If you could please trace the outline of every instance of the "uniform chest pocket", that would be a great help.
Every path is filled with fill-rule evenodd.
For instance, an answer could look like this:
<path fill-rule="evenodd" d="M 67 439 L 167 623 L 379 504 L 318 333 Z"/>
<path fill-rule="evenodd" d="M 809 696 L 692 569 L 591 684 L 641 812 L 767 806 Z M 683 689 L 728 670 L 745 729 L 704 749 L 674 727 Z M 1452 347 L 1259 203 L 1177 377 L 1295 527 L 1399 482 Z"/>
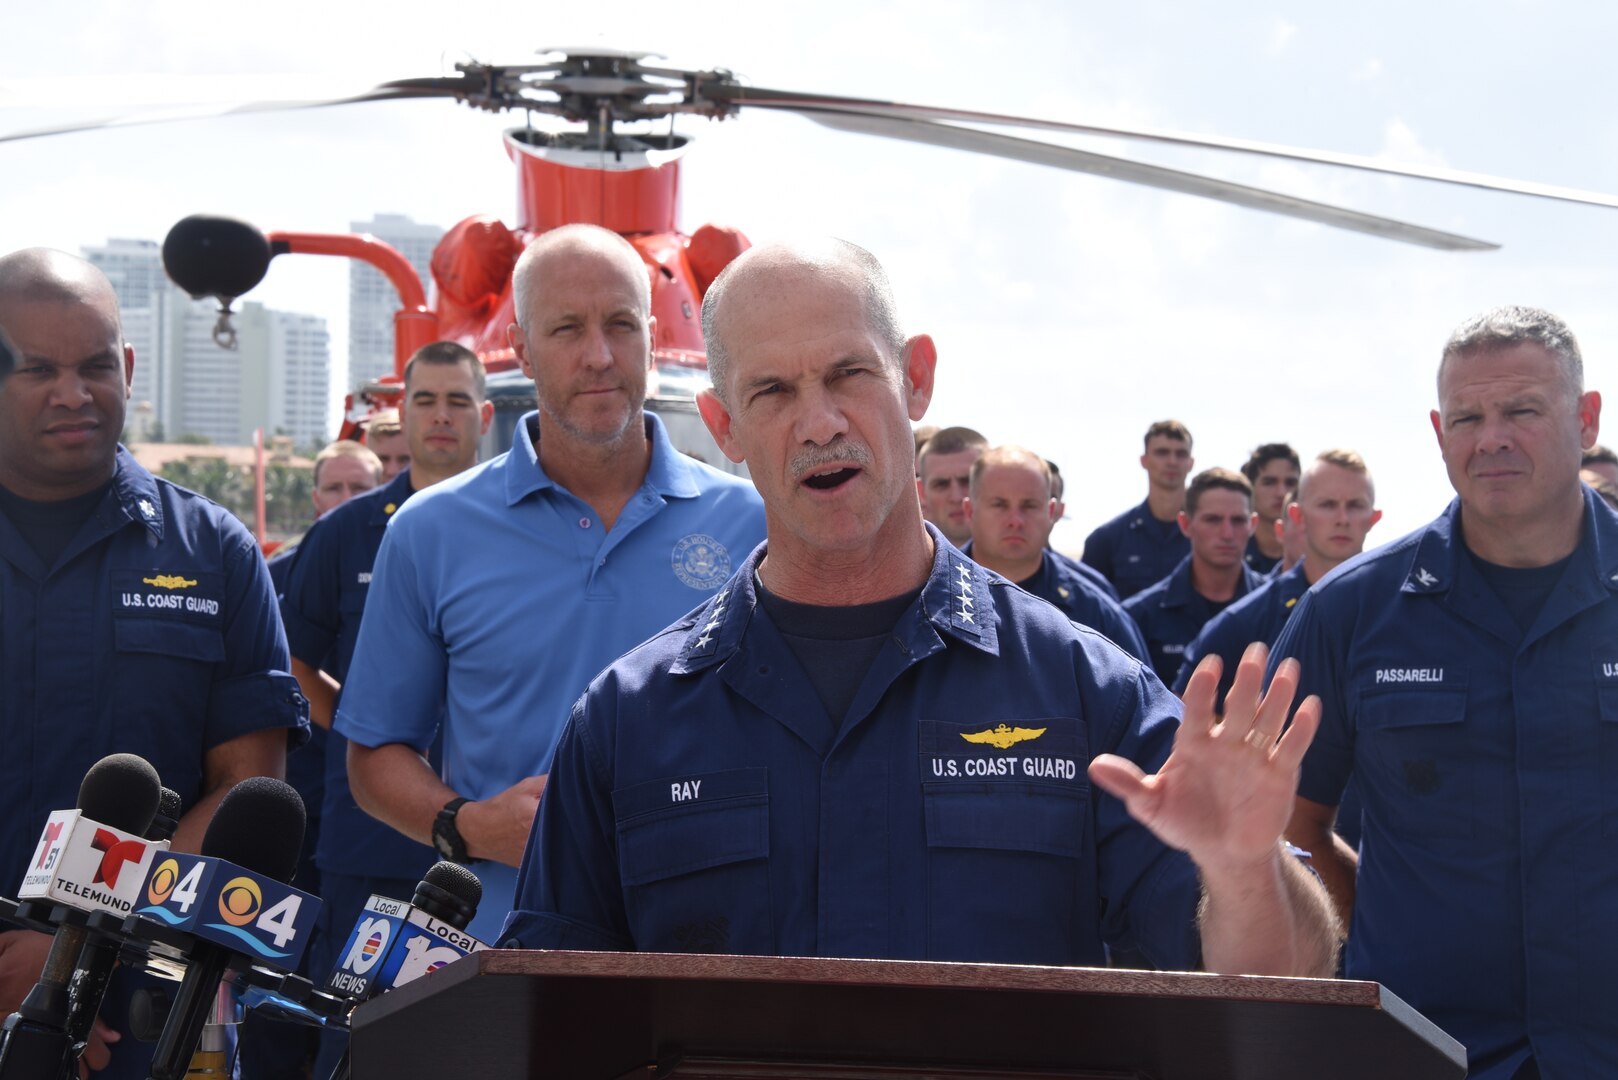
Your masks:
<path fill-rule="evenodd" d="M 114 647 L 120 653 L 134 653 L 151 654 L 207 663 L 220 663 L 226 658 L 223 637 L 217 628 L 168 618 L 152 617 L 122 616 L 114 619 Z"/>
<path fill-rule="evenodd" d="M 638 948 L 652 951 L 766 953 L 774 948 L 772 908 L 769 890 L 769 799 L 767 769 L 753 768 L 669 777 L 631 786 L 613 793 L 620 870 L 626 914 Z"/>
<path fill-rule="evenodd" d="M 1359 702 L 1356 720 L 1356 772 L 1365 788 L 1367 805 L 1395 809 L 1399 819 L 1381 822 L 1383 828 L 1395 835 L 1438 838 L 1473 838 L 1479 815 L 1475 802 L 1476 770 L 1468 744 L 1467 695 L 1464 686 L 1439 689 L 1405 689 L 1366 693 Z"/>
<path fill-rule="evenodd" d="M 929 921 L 929 955 L 930 959 L 1014 963 L 1078 963 L 1076 930 L 1082 923 L 1078 897 L 1085 875 L 1088 823 L 1088 784 L 932 782 L 923 785 L 927 849 Z"/>
<path fill-rule="evenodd" d="M 1611 839 L 1618 839 L 1618 686 L 1600 686 L 1597 691 L 1597 703 L 1600 722 L 1598 734 L 1601 774 L 1600 773 L 1601 811 L 1605 836 Z"/>

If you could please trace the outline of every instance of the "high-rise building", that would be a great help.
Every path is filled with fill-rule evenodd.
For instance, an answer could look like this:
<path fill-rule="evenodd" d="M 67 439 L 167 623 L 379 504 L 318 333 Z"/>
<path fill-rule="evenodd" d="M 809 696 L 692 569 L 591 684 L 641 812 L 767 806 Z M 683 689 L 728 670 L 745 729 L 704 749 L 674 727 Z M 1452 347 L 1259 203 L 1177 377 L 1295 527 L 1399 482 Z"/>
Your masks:
<path fill-rule="evenodd" d="M 178 338 L 183 343 L 178 367 L 183 373 L 178 431 L 205 436 L 214 443 L 239 445 L 252 442 L 253 431 L 262 427 L 267 441 L 273 435 L 290 435 L 298 446 L 326 441 L 329 421 L 330 340 L 324 318 L 273 310 L 254 302 L 242 303 L 233 318 L 239 344 L 235 351 L 222 348 L 212 338 L 218 312 L 212 300 L 188 304 Z"/>
<path fill-rule="evenodd" d="M 348 384 L 351 389 L 394 372 L 394 315 L 400 306 L 397 292 L 385 276 L 368 264 L 354 259 L 350 269 Z M 406 215 L 383 213 L 368 221 L 350 223 L 352 232 L 370 234 L 398 250 L 412 265 L 430 294 L 432 287 L 430 265 L 432 253 L 445 230 L 437 226 L 417 223 Z"/>
<path fill-rule="evenodd" d="M 108 275 L 118 296 L 124 335 L 136 353 L 129 425 L 132 438 L 200 436 L 220 445 L 251 444 L 254 429 L 263 428 L 266 437 L 290 435 L 299 446 L 326 440 L 330 419 L 330 339 L 324 318 L 272 310 L 253 302 L 241 303 L 232 317 L 240 347 L 228 351 L 213 340 L 219 314 L 215 300 L 191 301 L 164 274 L 159 243 L 147 240 L 111 239 L 103 246 L 84 248 L 84 257 Z"/>
<path fill-rule="evenodd" d="M 141 411 L 146 428 L 165 433 L 176 406 L 168 335 L 173 318 L 187 306 L 187 298 L 165 275 L 158 243 L 150 240 L 115 238 L 100 247 L 84 247 L 83 256 L 107 275 L 118 295 L 125 339 L 134 349 L 136 359 L 131 397 L 134 409 L 148 403 L 151 408 Z"/>

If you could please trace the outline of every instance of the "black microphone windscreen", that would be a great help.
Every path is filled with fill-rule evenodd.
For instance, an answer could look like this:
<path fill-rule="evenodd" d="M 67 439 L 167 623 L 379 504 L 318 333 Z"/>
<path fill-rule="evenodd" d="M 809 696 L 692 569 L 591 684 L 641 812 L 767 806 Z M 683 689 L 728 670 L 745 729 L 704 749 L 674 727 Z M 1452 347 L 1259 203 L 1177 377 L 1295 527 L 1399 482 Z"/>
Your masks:
<path fill-rule="evenodd" d="M 183 219 L 171 228 L 163 243 L 162 256 L 166 273 L 180 288 L 195 298 L 210 296 L 233 299 L 242 296 L 262 281 L 272 257 L 272 249 L 264 234 L 248 223 L 233 218 L 205 215 L 193 215 Z"/>
<path fill-rule="evenodd" d="M 475 873 L 465 866 L 445 859 L 437 863 L 426 872 L 422 880 L 442 889 L 475 909 L 480 904 L 483 890 L 480 880 Z"/>
<path fill-rule="evenodd" d="M 158 809 L 157 813 L 169 818 L 178 820 L 182 812 L 183 804 L 180 795 L 172 789 L 165 787 L 161 791 Z"/>
<path fill-rule="evenodd" d="M 79 789 L 78 808 L 89 820 L 135 835 L 144 835 L 158 809 L 162 785 L 157 773 L 151 764 L 137 755 L 122 753 L 104 757 L 88 770 Z"/>
<path fill-rule="evenodd" d="M 146 838 L 155 841 L 171 841 L 177 829 L 183 808 L 181 797 L 172 789 L 164 787 L 161 792 L 158 809 L 151 823 L 145 834 Z"/>
<path fill-rule="evenodd" d="M 282 781 L 268 777 L 250 777 L 233 786 L 221 801 L 204 835 L 200 851 L 203 856 L 224 859 L 255 873 L 284 882 L 289 882 L 297 869 L 306 820 L 304 804 L 296 790 Z"/>

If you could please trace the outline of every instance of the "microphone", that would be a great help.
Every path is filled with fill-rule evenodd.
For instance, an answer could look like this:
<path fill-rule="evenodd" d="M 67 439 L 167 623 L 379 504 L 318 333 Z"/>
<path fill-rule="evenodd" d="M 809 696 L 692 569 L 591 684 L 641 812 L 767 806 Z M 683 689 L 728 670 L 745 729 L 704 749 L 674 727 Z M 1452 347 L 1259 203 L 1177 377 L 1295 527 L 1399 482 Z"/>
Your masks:
<path fill-rule="evenodd" d="M 171 852 L 153 868 L 145 883 L 145 903 L 125 925 L 127 931 L 177 950 L 186 962 L 185 973 L 155 1048 L 150 1075 L 157 1080 L 183 1080 L 228 968 L 267 963 L 286 970 L 296 966 L 311 933 L 320 900 L 286 884 L 296 870 L 305 824 L 304 804 L 296 791 L 284 782 L 266 777 L 252 777 L 236 785 L 224 796 L 204 836 L 201 857 Z M 156 934 L 141 935 L 139 924 L 149 919 L 158 923 Z"/>
<path fill-rule="evenodd" d="M 409 906 L 380 895 L 371 895 L 344 949 L 341 960 L 328 982 L 327 991 L 351 998 L 356 1005 L 386 991 L 405 984 L 473 952 L 486 950 L 487 946 L 463 932 L 475 916 L 483 888 L 475 874 L 463 865 L 445 860 L 432 866 L 418 885 Z M 349 1051 L 346 1047 L 333 1072 L 330 1080 L 348 1080 L 350 1073 Z"/>
<path fill-rule="evenodd" d="M 18 906 L 25 921 L 54 925 L 56 931 L 40 977 L 18 1009 L 5 1021 L 0 1056 L 0 1078 L 51 1076 L 75 1071 L 78 1052 L 71 1037 L 72 989 L 87 936 L 85 912 L 128 912 L 139 895 L 139 884 L 157 851 L 167 847 L 166 841 L 150 842 L 141 835 L 150 827 L 159 805 L 162 786 L 152 765 L 134 754 L 116 754 L 104 758 L 91 767 L 81 784 L 77 809 L 51 813 L 19 890 L 19 899 L 35 902 Z M 43 918 L 29 918 L 48 904 L 52 905 Z"/>
<path fill-rule="evenodd" d="M 118 923 L 111 923 L 111 931 L 99 919 L 91 918 L 90 932 L 80 954 L 70 985 L 70 1004 L 66 1029 L 72 1044 L 75 1057 L 81 1056 L 89 1038 L 122 944 L 122 935 L 117 933 Z M 182 799 L 173 789 L 162 787 L 157 810 L 144 834 L 148 840 L 167 843 L 176 832 L 182 808 Z"/>
<path fill-rule="evenodd" d="M 468 868 L 454 862 L 442 861 L 430 868 L 408 904 L 383 896 L 371 895 L 341 954 L 342 959 L 328 981 L 327 990 L 359 1002 L 409 982 L 470 953 L 488 948 L 463 931 L 475 915 L 482 895 L 482 884 Z"/>

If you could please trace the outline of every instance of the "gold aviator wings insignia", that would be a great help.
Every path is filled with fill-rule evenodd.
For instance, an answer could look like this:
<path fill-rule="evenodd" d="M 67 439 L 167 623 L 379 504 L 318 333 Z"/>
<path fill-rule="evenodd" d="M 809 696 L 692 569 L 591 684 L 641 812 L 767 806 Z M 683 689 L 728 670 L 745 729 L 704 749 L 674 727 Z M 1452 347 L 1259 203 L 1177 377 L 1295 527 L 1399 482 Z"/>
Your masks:
<path fill-rule="evenodd" d="M 143 583 L 157 587 L 172 590 L 193 587 L 199 583 L 195 580 L 187 579 L 177 575 L 159 575 L 155 577 L 142 578 Z"/>
<path fill-rule="evenodd" d="M 994 728 L 974 733 L 960 733 L 963 739 L 974 744 L 986 744 L 1001 749 L 1007 749 L 1018 743 L 1038 738 L 1046 732 L 1046 728 L 1033 729 L 1021 727 L 1012 728 L 1002 722 Z"/>

